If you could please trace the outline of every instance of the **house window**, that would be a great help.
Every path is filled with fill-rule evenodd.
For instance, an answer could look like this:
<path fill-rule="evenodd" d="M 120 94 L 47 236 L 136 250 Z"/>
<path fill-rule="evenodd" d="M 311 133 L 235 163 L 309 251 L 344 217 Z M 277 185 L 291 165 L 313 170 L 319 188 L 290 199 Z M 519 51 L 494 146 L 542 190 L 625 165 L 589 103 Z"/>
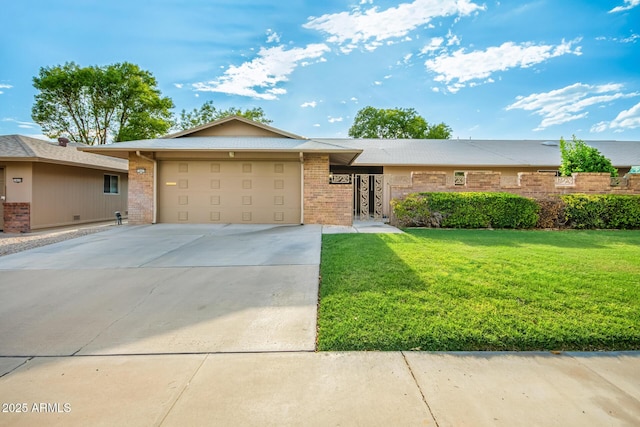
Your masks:
<path fill-rule="evenodd" d="M 116 175 L 104 175 L 104 194 L 119 194 L 119 177 Z"/>
<path fill-rule="evenodd" d="M 455 171 L 454 174 L 454 185 L 458 186 L 462 186 L 466 185 L 466 179 L 465 172 L 463 171 Z"/>

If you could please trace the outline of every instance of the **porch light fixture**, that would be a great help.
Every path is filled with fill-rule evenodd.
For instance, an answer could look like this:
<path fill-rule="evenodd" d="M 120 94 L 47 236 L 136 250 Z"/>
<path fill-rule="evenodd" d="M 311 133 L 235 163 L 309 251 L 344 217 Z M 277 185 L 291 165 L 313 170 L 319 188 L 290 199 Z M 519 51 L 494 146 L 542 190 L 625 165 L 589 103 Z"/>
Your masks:
<path fill-rule="evenodd" d="M 230 151 L 229 153 L 229 157 L 232 158 L 234 158 L 235 154 L 233 151 Z"/>
<path fill-rule="evenodd" d="M 14 177 L 13 180 L 14 183 L 21 183 L 23 182 L 23 178 L 21 177 Z"/>
<path fill-rule="evenodd" d="M 146 173 L 146 168 L 142 167 L 140 167 L 136 169 L 136 171 L 138 174 L 142 174 Z"/>

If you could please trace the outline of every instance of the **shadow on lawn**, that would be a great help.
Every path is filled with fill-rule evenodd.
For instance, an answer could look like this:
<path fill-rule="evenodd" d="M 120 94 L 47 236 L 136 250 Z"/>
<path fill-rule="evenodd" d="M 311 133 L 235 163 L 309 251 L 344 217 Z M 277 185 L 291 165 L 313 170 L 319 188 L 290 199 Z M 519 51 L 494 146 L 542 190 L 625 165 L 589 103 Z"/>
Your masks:
<path fill-rule="evenodd" d="M 613 248 L 620 245 L 640 245 L 640 231 L 636 230 L 511 230 L 501 229 L 497 230 L 489 229 L 473 230 L 465 229 L 434 229 L 413 228 L 404 230 L 407 236 L 417 239 L 426 239 L 440 241 L 454 242 L 471 246 L 504 247 L 518 247 L 536 245 L 547 246 L 557 248 L 579 249 L 592 248 Z"/>

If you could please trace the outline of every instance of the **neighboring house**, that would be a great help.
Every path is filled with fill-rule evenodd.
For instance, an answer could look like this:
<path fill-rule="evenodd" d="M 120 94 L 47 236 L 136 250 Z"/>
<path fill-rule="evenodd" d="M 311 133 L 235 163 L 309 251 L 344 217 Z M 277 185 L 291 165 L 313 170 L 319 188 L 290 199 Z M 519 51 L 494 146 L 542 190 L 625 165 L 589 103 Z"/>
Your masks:
<path fill-rule="evenodd" d="M 34 229 L 93 222 L 113 219 L 116 211 L 126 214 L 128 190 L 128 170 L 127 161 L 76 150 L 82 144 L 51 143 L 43 140 L 17 135 L 0 136 L 0 195 L 3 213 L 0 217 L 0 230 L 7 232 L 27 232 Z"/>
<path fill-rule="evenodd" d="M 471 171 L 499 171 L 503 179 L 516 184 L 519 172 L 555 171 L 560 164 L 560 153 L 557 141 L 408 140 L 308 139 L 272 127 L 234 116 L 159 139 L 127 142 L 96 147 L 82 147 L 81 150 L 129 160 L 130 193 L 129 200 L 129 223 L 202 223 L 351 224 L 354 214 L 376 212 L 387 217 L 391 184 L 410 181 L 414 172 L 442 171 L 453 186 Z M 623 174 L 632 166 L 640 163 L 640 142 L 609 142 L 588 142 L 603 152 Z"/>

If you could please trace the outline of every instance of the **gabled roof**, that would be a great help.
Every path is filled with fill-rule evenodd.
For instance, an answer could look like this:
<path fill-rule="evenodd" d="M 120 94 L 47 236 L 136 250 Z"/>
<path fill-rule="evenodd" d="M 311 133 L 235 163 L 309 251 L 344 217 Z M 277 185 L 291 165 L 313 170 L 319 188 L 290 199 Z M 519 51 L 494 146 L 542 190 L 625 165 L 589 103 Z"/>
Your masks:
<path fill-rule="evenodd" d="M 202 133 L 207 130 L 233 122 L 243 123 L 250 126 L 267 132 L 272 134 L 276 137 L 280 136 L 281 137 L 295 139 L 306 139 L 306 138 L 269 126 L 265 124 L 250 120 L 240 116 L 230 116 L 196 127 L 162 137 L 167 139 L 188 137 L 194 134 Z"/>
<path fill-rule="evenodd" d="M 0 135 L 0 161 L 28 161 L 59 164 L 117 171 L 128 171 L 128 161 L 80 151 L 77 149 L 83 147 L 89 147 L 82 144 L 77 144 L 71 143 L 64 147 L 42 140 L 20 135 Z"/>

